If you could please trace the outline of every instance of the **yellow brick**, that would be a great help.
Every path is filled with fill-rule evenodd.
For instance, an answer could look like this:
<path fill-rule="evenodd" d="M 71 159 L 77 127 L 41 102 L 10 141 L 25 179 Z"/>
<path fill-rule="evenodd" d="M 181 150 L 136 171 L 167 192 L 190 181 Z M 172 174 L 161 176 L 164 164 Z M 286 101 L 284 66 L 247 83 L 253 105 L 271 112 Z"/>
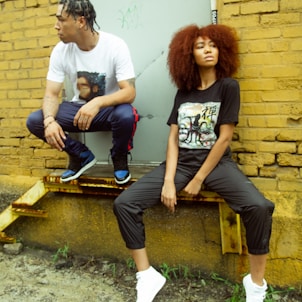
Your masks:
<path fill-rule="evenodd" d="M 240 139 L 240 140 L 247 141 L 275 141 L 275 137 L 278 135 L 279 131 L 280 130 L 274 129 L 250 129 L 242 128 L 244 129 L 239 128 L 238 131 Z"/>
<path fill-rule="evenodd" d="M 288 125 L 287 121 L 288 117 L 289 116 L 283 115 L 285 116 L 281 116 L 269 115 L 271 116 L 266 115 L 265 118 L 262 116 L 258 116 L 248 117 L 247 120 L 248 127 L 254 128 L 254 127 L 272 128 L 276 128 L 287 127 Z"/>
<path fill-rule="evenodd" d="M 256 44 L 253 40 L 253 42 L 250 42 L 248 47 L 250 52 L 254 53 L 261 52 L 268 52 L 270 48 L 270 44 L 269 41 L 265 40 L 258 40 Z"/>
<path fill-rule="evenodd" d="M 268 1 L 261 1 L 243 2 L 241 5 L 241 12 L 242 14 L 246 14 L 265 13 L 278 12 L 279 8 L 279 1 L 277 0 L 272 0 Z"/>
<path fill-rule="evenodd" d="M 281 65 L 283 61 L 283 55 L 278 53 L 253 53 L 245 55 L 242 58 L 241 63 L 243 66 L 250 65 Z"/>
<path fill-rule="evenodd" d="M 296 153 L 297 150 L 295 142 L 260 142 L 258 146 L 258 151 L 261 152 L 280 153 Z"/>
<path fill-rule="evenodd" d="M 289 166 L 302 167 L 302 155 L 299 155 L 284 153 L 280 154 L 278 154 L 277 159 L 278 164 L 281 166 Z"/>
<path fill-rule="evenodd" d="M 3 62 L 5 61 L 0 61 L 0 70 L 8 70 L 9 66 L 9 62 L 7 61 Z"/>
<path fill-rule="evenodd" d="M 235 16 L 231 18 L 227 18 L 223 16 L 221 24 L 222 23 L 238 29 L 241 28 L 252 27 L 259 26 L 259 17 L 256 15 L 242 15 L 238 16 Z"/>
<path fill-rule="evenodd" d="M 300 22 L 300 13 L 296 13 L 292 12 L 293 13 L 285 13 L 261 15 L 261 21 L 260 23 L 264 25 L 270 25 L 270 26 L 274 25 L 278 25 L 278 26 L 282 25 L 286 25 L 298 23 Z"/>
<path fill-rule="evenodd" d="M 271 51 L 277 51 L 282 52 L 280 51 L 287 52 L 289 49 L 289 42 L 290 44 L 289 40 L 273 40 L 273 42 L 271 42 Z"/>
<path fill-rule="evenodd" d="M 279 135 L 278 133 L 277 139 L 280 141 L 302 141 L 302 133 L 301 129 L 288 129 L 284 128 L 286 129 L 281 129 Z"/>
<path fill-rule="evenodd" d="M 233 4 L 231 5 L 226 5 L 223 9 L 223 16 L 226 18 L 236 16 L 240 14 L 240 8 L 239 4 Z"/>
<path fill-rule="evenodd" d="M 251 103 L 241 104 L 241 108 L 240 110 L 241 114 L 248 115 L 252 114 L 261 115 L 265 114 L 264 115 L 268 114 L 272 115 L 276 114 L 280 114 L 281 110 L 280 105 L 276 104 L 269 104 L 265 103 L 257 104 Z"/>
<path fill-rule="evenodd" d="M 271 79 L 252 79 L 248 80 L 244 80 L 240 81 L 240 87 L 243 91 L 246 90 L 259 90 L 264 91 L 269 90 L 273 90 L 276 88 L 276 84 L 275 80 Z"/>
<path fill-rule="evenodd" d="M 265 27 L 267 28 L 262 28 L 256 29 L 248 28 L 242 31 L 242 36 L 240 37 L 244 40 L 256 40 L 260 39 L 279 38 L 281 35 L 281 29 L 277 28 L 273 28 Z"/>
<path fill-rule="evenodd" d="M 20 80 L 18 83 L 19 88 L 23 89 L 27 89 L 36 88 L 41 86 L 41 80 L 39 79 L 30 79 L 26 80 Z"/>
<path fill-rule="evenodd" d="M 14 47 L 16 50 L 25 49 L 37 48 L 38 43 L 37 40 L 36 40 L 30 39 L 32 40 L 17 41 L 14 43 Z"/>
<path fill-rule="evenodd" d="M 4 42 L 0 43 L 0 51 L 10 51 L 14 48 L 13 47 L 12 43 L 8 42 Z"/>
<path fill-rule="evenodd" d="M 252 142 L 233 141 L 231 144 L 231 148 L 233 152 L 247 152 L 251 153 L 251 152 L 255 153 L 257 148 L 256 144 Z"/>
<path fill-rule="evenodd" d="M 249 154 L 245 154 L 241 153 L 239 154 L 238 155 L 239 163 L 242 165 L 255 165 L 259 167 L 261 167 L 265 165 L 271 165 L 275 163 L 275 155 L 270 153 L 263 153 Z"/>
<path fill-rule="evenodd" d="M 20 140 L 16 138 L 0 138 L 0 146 L 19 146 L 20 144 Z"/>
<path fill-rule="evenodd" d="M 258 176 L 258 170 L 259 168 L 255 165 L 242 165 L 241 164 L 240 169 L 245 175 L 249 177 L 253 177 Z"/>
<path fill-rule="evenodd" d="M 302 192 L 302 180 L 296 179 L 298 180 L 286 181 L 279 181 L 278 186 L 278 190 L 281 191 L 291 191 Z"/>
<path fill-rule="evenodd" d="M 21 107 L 26 108 L 40 108 L 42 104 L 42 100 L 40 99 L 33 99 L 29 100 L 20 100 Z"/>
<path fill-rule="evenodd" d="M 277 180 L 273 179 L 261 178 L 250 178 L 250 179 L 258 189 L 262 192 L 268 192 L 273 191 L 274 193 L 277 189 Z"/>
<path fill-rule="evenodd" d="M 299 143 L 298 147 L 298 151 L 297 154 L 302 154 L 302 143 Z"/>
<path fill-rule="evenodd" d="M 26 0 L 26 6 L 27 8 L 36 7 L 40 4 L 39 3 L 37 0 Z"/>
<path fill-rule="evenodd" d="M 301 35 L 300 39 L 298 39 L 294 40 L 291 44 L 291 50 L 296 51 L 301 51 L 302 49 L 302 37 Z M 302 31 L 302 26 L 301 29 Z"/>
<path fill-rule="evenodd" d="M 283 27 L 282 29 L 282 33 L 283 37 L 288 38 L 302 37 L 302 28 L 301 24 L 296 26 L 291 26 Z"/>
<path fill-rule="evenodd" d="M 297 66 L 291 66 L 285 65 L 287 66 L 281 65 L 274 65 L 276 66 L 270 65 L 272 66 L 263 66 L 262 70 L 261 68 L 261 73 L 263 77 L 276 77 L 281 78 L 285 77 L 288 78 L 290 77 L 295 78 L 301 75 L 301 68 Z M 302 47 L 302 42 L 301 45 Z"/>
<path fill-rule="evenodd" d="M 13 60 L 17 60 L 24 59 L 28 58 L 28 51 L 24 50 L 21 50 L 17 51 L 5 52 L 5 60 L 9 60 L 7 61 Z"/>
<path fill-rule="evenodd" d="M 247 79 L 250 78 L 259 78 L 261 74 L 261 69 L 259 67 L 255 66 L 241 66 L 241 67 L 238 73 L 238 77 Z"/>
<path fill-rule="evenodd" d="M 29 38 L 38 37 L 43 37 L 47 36 L 49 31 L 48 30 L 47 28 L 40 28 L 36 30 L 28 30 L 24 32 L 24 36 Z"/>
<path fill-rule="evenodd" d="M 279 177 L 277 178 L 283 180 L 296 179 L 299 175 L 299 169 L 297 168 L 288 167 L 270 166 L 271 167 L 266 166 L 265 167 L 261 167 L 259 170 L 259 176 L 274 178 Z"/>
<path fill-rule="evenodd" d="M 296 90 L 278 90 L 274 91 L 270 91 L 272 92 L 266 91 L 262 93 L 262 98 L 264 101 L 268 101 L 270 102 L 275 101 L 275 102 L 294 101 L 299 101 L 301 98 L 300 92 Z"/>
<path fill-rule="evenodd" d="M 282 11 L 284 11 L 297 10 L 302 8 L 302 4 L 301 0 L 282 0 L 280 3 L 281 12 Z"/>

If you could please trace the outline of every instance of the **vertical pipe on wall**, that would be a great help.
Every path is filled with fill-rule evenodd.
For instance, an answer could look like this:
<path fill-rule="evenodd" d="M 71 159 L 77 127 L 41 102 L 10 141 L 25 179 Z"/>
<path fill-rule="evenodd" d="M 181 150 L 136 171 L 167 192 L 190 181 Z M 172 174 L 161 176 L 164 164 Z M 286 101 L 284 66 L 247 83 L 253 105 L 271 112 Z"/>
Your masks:
<path fill-rule="evenodd" d="M 218 13 L 217 8 L 217 0 L 211 0 L 211 10 L 212 24 L 217 24 Z"/>

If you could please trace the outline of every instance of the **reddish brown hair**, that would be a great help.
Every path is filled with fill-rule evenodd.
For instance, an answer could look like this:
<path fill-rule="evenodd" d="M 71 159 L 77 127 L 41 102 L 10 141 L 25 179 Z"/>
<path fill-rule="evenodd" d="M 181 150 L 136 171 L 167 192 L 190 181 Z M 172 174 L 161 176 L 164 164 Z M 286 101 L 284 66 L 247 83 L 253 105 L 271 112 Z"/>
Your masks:
<path fill-rule="evenodd" d="M 239 66 L 238 47 L 238 41 L 236 33 L 234 29 L 225 25 L 215 24 L 208 25 L 201 28 L 194 24 L 185 27 L 176 32 L 169 46 L 168 61 L 169 72 L 172 80 L 179 89 L 191 90 L 197 87 L 201 84 L 201 81 L 197 65 L 195 64 L 193 56 L 193 47 L 195 42 L 198 37 L 207 37 L 215 43 L 219 51 L 219 57 L 217 65 L 215 66 L 217 79 L 220 79 L 226 77 L 230 77 L 235 74 Z"/>

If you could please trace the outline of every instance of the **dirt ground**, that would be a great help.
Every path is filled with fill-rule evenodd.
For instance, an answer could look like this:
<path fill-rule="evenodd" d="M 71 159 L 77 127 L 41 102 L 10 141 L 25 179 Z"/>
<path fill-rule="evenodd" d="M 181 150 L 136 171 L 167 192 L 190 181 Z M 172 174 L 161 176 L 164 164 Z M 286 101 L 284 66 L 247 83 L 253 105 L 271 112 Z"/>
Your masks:
<path fill-rule="evenodd" d="M 129 264 L 110 262 L 111 260 L 87 258 L 77 256 L 55 261 L 56 253 L 36 249 L 26 248 L 18 255 L 12 255 L 4 253 L 3 248 L 0 252 L 0 302 L 13 302 L 17 301 L 28 302 L 85 302 L 98 302 L 102 301 L 117 302 L 134 302 L 136 297 L 135 284 L 135 271 Z M 196 278 L 177 278 L 169 280 L 154 300 L 154 302 L 218 302 L 222 301 L 239 302 L 244 301 L 243 294 L 238 293 L 238 297 L 231 299 L 235 286 L 219 280 L 214 280 L 205 276 L 200 276 Z M 273 298 L 265 301 L 295 302 L 302 301 L 302 295 L 295 292 L 275 294 Z"/>

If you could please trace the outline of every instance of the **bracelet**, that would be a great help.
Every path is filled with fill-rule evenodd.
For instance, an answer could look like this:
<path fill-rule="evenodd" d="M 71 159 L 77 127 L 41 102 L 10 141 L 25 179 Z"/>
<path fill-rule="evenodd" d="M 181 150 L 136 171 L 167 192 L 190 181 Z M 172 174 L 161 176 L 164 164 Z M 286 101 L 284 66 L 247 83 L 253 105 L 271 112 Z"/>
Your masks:
<path fill-rule="evenodd" d="M 57 121 L 55 119 L 51 121 L 44 126 L 44 130 L 45 129 L 52 123 Z"/>
<path fill-rule="evenodd" d="M 54 116 L 50 114 L 48 116 L 47 114 L 44 118 L 44 120 L 45 120 L 50 117 L 53 117 L 54 119 Z"/>

